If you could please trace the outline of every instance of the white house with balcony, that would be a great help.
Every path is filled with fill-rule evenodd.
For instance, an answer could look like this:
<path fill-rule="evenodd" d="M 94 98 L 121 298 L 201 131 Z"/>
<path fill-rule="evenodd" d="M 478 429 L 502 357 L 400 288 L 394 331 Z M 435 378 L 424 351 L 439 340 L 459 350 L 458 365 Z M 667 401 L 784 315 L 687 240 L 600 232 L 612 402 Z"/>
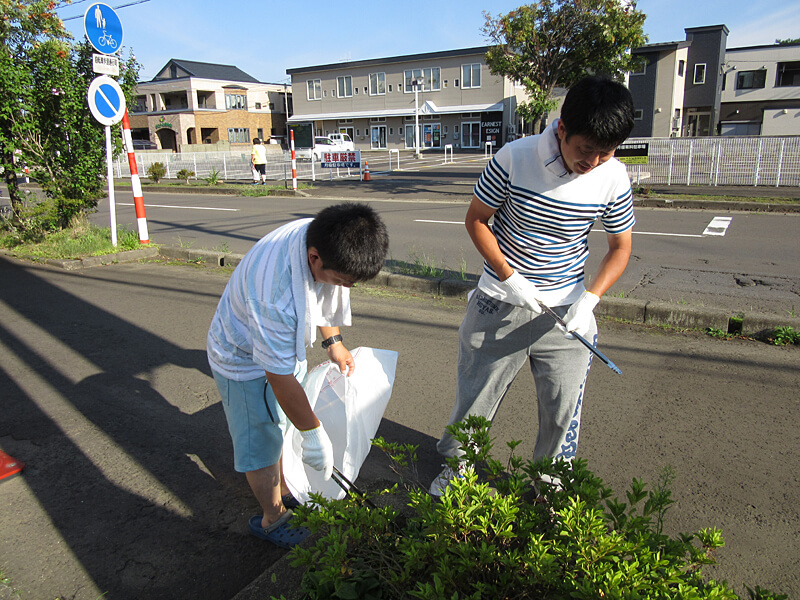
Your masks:
<path fill-rule="evenodd" d="M 726 49 L 722 70 L 724 74 L 721 96 L 720 123 L 722 135 L 752 135 L 775 136 L 800 135 L 800 44 L 780 45 L 779 44 Z"/>

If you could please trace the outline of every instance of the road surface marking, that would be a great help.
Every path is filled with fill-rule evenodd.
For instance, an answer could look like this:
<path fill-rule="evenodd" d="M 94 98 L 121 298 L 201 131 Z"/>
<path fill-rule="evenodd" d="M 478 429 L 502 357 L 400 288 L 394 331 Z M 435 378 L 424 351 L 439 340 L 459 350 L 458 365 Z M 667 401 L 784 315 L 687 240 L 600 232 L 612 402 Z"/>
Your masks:
<path fill-rule="evenodd" d="M 646 232 L 634 231 L 631 233 L 642 235 L 657 235 L 661 236 L 684 237 L 702 238 L 704 235 L 692 234 L 662 233 L 658 232 Z M 418 219 L 414 222 L 429 223 L 464 225 L 463 221 L 451 221 L 429 220 Z M 603 230 L 591 230 L 600 233 L 605 233 Z"/>
<path fill-rule="evenodd" d="M 727 230 L 731 223 L 732 217 L 714 217 L 703 232 L 703 236 L 723 236 L 726 234 Z"/>
<path fill-rule="evenodd" d="M 430 220 L 426 220 L 418 219 L 414 221 L 417 222 L 428 223 L 451 224 L 462 225 L 465 223 L 462 221 L 450 221 Z"/>
<path fill-rule="evenodd" d="M 145 204 L 145 208 L 163 208 L 180 209 L 201 210 L 224 211 L 228 211 L 237 212 L 241 209 L 225 208 L 204 207 L 186 206 L 158 205 L 154 204 Z M 134 206 L 134 203 L 124 203 L 118 202 L 117 205 L 128 206 Z"/>

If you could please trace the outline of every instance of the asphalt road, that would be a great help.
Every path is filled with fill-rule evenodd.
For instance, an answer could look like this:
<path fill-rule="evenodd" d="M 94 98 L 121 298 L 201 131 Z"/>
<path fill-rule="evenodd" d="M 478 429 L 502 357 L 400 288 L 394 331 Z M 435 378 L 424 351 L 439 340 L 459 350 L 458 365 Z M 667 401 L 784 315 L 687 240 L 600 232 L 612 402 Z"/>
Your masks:
<path fill-rule="evenodd" d="M 482 260 L 465 231 L 463 220 L 478 167 L 458 165 L 447 171 L 393 174 L 380 180 L 378 187 L 366 183 L 336 182 L 313 188 L 310 197 L 247 197 L 222 195 L 145 192 L 148 229 L 154 243 L 245 254 L 264 234 L 287 221 L 316 214 L 323 206 L 346 199 L 371 202 L 387 222 L 391 242 L 389 259 L 396 263 L 419 263 L 474 275 L 482 271 Z M 733 314 L 759 312 L 791 317 L 800 311 L 800 245 L 797 241 L 800 213 L 761 213 L 721 210 L 710 207 L 704 210 L 637 208 L 633 256 L 625 273 L 607 295 L 611 296 L 722 308 Z M 598 224 L 590 236 L 590 256 L 586 273 L 594 273 L 607 247 L 603 230 Z M 117 221 L 135 229 L 133 201 L 121 190 L 117 195 Z M 105 226 L 110 222 L 105 200 L 92 221 Z"/>
<path fill-rule="evenodd" d="M 127 600 L 132 598 L 229 600 L 284 552 L 247 535 L 247 519 L 258 510 L 243 478 L 233 472 L 231 450 L 223 415 L 204 355 L 205 332 L 226 281 L 225 273 L 193 267 L 129 263 L 70 272 L 0 256 L 0 448 L 28 464 L 22 475 L 0 483 L 0 569 L 24 599 Z M 800 502 L 799 407 L 800 349 L 601 322 L 600 348 L 624 371 L 620 377 L 597 362 L 590 373 L 579 455 L 621 495 L 634 476 L 653 482 L 665 465 L 675 467 L 674 505 L 665 522 L 670 534 L 713 526 L 722 528 L 727 544 L 717 555 L 721 565 L 707 573 L 728 580 L 744 598 L 744 585 L 768 587 L 795 597 L 800 596 Z M 419 444 L 421 480 L 427 483 L 440 468 L 433 445 L 448 417 L 453 396 L 457 330 L 464 304 L 356 287 L 353 298 L 354 327 L 345 331 L 346 343 L 398 350 L 400 357 L 394 392 L 379 433 L 388 439 Z M 520 373 L 494 422 L 501 459 L 505 440 L 524 439 L 518 452 L 527 457 L 533 449 L 536 407 L 530 374 Z M 382 458 L 372 453 L 358 481 L 366 487 L 391 476 Z M 310 356 L 311 365 L 323 360 L 318 348 Z M 282 590 L 268 588 L 262 596 L 279 595 Z M 0 583 L 0 598 L 12 591 Z"/>

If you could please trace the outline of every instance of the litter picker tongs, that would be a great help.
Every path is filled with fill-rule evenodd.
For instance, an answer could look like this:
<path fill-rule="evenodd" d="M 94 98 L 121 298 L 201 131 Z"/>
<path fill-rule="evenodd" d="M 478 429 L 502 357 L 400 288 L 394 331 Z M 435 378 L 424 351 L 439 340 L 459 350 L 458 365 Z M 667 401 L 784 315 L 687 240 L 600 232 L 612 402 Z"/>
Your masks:
<path fill-rule="evenodd" d="M 592 344 L 576 332 L 573 331 L 568 333 L 570 333 L 593 353 L 603 362 L 617 374 L 622 374 L 621 371 L 614 363 Z M 543 312 L 550 316 L 566 330 L 566 323 L 559 315 L 541 301 L 537 299 L 537 301 Z"/>
<path fill-rule="evenodd" d="M 368 498 L 366 494 L 357 487 L 348 479 L 344 476 L 338 468 L 334 466 L 331 477 L 348 495 L 357 494 L 369 506 L 374 509 L 378 507 Z"/>

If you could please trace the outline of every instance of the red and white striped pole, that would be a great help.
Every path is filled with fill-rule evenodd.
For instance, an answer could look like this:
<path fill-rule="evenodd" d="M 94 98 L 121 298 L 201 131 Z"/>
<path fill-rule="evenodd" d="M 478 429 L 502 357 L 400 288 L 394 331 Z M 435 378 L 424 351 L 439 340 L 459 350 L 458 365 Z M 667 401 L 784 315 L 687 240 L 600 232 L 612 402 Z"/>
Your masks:
<path fill-rule="evenodd" d="M 297 177 L 296 160 L 295 149 L 294 130 L 290 130 L 290 142 L 291 154 L 292 168 L 293 190 L 296 191 L 297 189 Z"/>
<path fill-rule="evenodd" d="M 141 244 L 149 244 L 149 236 L 147 224 L 141 183 L 138 172 L 134 150 L 132 142 L 131 129 L 127 109 L 126 109 L 123 115 L 122 124 L 122 129 L 124 145 L 127 151 L 131 176 L 132 191 L 134 198 L 135 210 L 139 233 L 139 239 Z"/>

